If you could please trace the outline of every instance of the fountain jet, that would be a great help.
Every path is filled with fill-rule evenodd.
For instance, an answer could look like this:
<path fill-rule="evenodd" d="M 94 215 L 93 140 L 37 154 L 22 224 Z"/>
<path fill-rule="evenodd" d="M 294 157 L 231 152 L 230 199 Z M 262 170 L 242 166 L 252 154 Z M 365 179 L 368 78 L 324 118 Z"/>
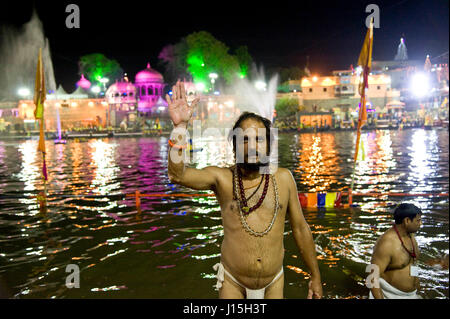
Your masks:
<path fill-rule="evenodd" d="M 253 64 L 251 80 L 246 78 L 242 79 L 237 79 L 232 87 L 232 90 L 236 99 L 236 104 L 242 112 L 247 111 L 256 113 L 272 121 L 276 100 L 278 81 L 278 74 L 275 75 L 270 78 L 269 82 L 266 82 L 263 66 L 258 70 L 256 66 Z"/>
<path fill-rule="evenodd" d="M 18 96 L 17 92 L 19 88 L 28 88 L 32 96 L 33 93 L 39 47 L 42 48 L 42 56 L 45 72 L 46 89 L 55 91 L 56 87 L 53 66 L 51 58 L 49 42 L 45 36 L 42 23 L 37 15 L 36 11 L 33 11 L 30 21 L 19 28 L 8 26 L 0 26 L 0 101 L 8 101 L 17 100 Z M 32 98 L 30 95 L 25 98 Z"/>

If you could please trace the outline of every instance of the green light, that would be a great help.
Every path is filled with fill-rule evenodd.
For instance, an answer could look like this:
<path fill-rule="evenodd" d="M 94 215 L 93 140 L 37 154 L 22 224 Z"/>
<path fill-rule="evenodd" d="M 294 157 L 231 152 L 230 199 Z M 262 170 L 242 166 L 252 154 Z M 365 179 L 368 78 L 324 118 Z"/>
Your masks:
<path fill-rule="evenodd" d="M 204 61 L 203 56 L 200 51 L 196 51 L 192 52 L 189 52 L 186 61 L 188 65 L 188 69 L 189 71 L 192 75 L 194 79 L 194 82 L 205 82 L 208 78 L 207 74 L 208 74 L 207 70 L 204 66 Z"/>

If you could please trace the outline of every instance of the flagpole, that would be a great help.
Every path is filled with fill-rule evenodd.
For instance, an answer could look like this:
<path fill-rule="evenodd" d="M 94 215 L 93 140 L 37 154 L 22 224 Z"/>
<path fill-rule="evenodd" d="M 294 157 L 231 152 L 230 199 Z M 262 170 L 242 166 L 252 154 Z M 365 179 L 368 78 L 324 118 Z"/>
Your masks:
<path fill-rule="evenodd" d="M 349 206 L 353 205 L 352 204 L 352 193 L 354 186 L 356 167 L 357 158 L 358 158 L 361 129 L 367 119 L 366 108 L 366 95 L 365 90 L 368 85 L 368 80 L 369 72 L 371 65 L 372 52 L 373 38 L 373 17 L 370 22 L 369 30 L 367 31 L 362 50 L 358 59 L 358 65 L 363 65 L 363 82 L 359 87 L 359 92 L 361 97 L 360 102 L 358 121 L 357 130 L 357 134 L 355 148 L 354 161 L 353 165 L 351 185 L 349 191 Z"/>
<path fill-rule="evenodd" d="M 360 117 L 358 120 L 357 130 L 357 134 L 355 148 L 355 152 L 353 164 L 352 175 L 351 186 L 349 190 L 349 205 L 352 205 L 352 192 L 354 187 L 354 183 L 356 168 L 356 164 L 359 151 L 360 135 L 360 131 L 362 126 L 361 119 Z M 361 104 L 359 112 L 362 112 L 362 105 L 365 105 L 365 94 L 361 97 L 360 104 Z"/>
<path fill-rule="evenodd" d="M 45 146 L 44 113 L 44 103 L 46 98 L 45 77 L 44 69 L 42 59 L 42 50 L 40 47 L 39 52 L 37 66 L 35 86 L 34 102 L 36 107 L 34 114 L 36 119 L 40 120 L 39 131 L 40 129 L 39 138 L 38 149 L 42 154 L 43 163 L 42 164 L 42 173 L 44 188 L 42 192 L 41 191 L 38 198 L 41 213 L 45 213 L 46 209 L 47 177 L 46 158 L 45 160 L 46 150 Z"/>

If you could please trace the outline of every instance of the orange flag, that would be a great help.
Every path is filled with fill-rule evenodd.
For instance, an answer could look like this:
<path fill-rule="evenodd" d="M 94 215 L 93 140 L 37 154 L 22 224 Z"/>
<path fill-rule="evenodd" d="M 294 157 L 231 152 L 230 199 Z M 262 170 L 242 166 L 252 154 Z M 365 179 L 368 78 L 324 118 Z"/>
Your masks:
<path fill-rule="evenodd" d="M 44 104 L 46 97 L 45 81 L 44 70 L 42 59 L 42 50 L 40 47 L 38 59 L 36 75 L 35 86 L 34 102 L 36 107 L 34 114 L 36 119 L 40 120 L 39 127 L 40 125 L 40 134 L 38 147 L 38 151 L 41 151 L 43 155 L 43 167 L 42 172 L 44 180 L 47 180 L 47 173 L 45 159 L 45 155 L 46 151 L 45 146 L 44 121 Z"/>
<path fill-rule="evenodd" d="M 42 50 L 40 47 L 38 58 L 36 75 L 35 84 L 34 101 L 36 108 L 34 114 L 36 119 L 43 119 L 44 107 L 43 105 L 46 98 L 45 80 L 43 64 L 42 59 Z"/>
<path fill-rule="evenodd" d="M 358 157 L 361 129 L 363 125 L 367 122 L 367 117 L 366 102 L 365 89 L 368 88 L 368 77 L 370 72 L 371 66 L 372 57 L 373 37 L 373 19 L 372 19 L 368 28 L 361 52 L 360 53 L 357 64 L 363 68 L 362 80 L 359 85 L 359 93 L 361 97 L 360 104 L 357 132 L 356 149 L 354 157 L 354 161 L 356 161 Z"/>

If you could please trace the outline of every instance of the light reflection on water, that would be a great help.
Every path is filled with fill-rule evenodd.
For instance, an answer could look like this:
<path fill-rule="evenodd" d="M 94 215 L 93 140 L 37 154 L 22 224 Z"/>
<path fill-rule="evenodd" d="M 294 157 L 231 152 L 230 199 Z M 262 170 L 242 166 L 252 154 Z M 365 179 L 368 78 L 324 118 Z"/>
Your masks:
<path fill-rule="evenodd" d="M 9 294 L 21 298 L 85 298 L 216 298 L 215 277 L 212 267 L 219 259 L 223 230 L 217 201 L 212 197 L 178 198 L 142 198 L 140 215 L 135 210 L 134 199 L 123 196 L 138 189 L 143 193 L 198 192 L 170 183 L 167 176 L 167 137 L 70 141 L 65 145 L 54 145 L 47 140 L 47 162 L 49 173 L 47 214 L 41 215 L 35 197 L 43 186 L 40 175 L 41 159 L 36 150 L 38 141 L 0 142 L 0 236 L 0 276 L 7 284 Z M 375 240 L 392 225 L 391 209 L 402 199 L 384 197 L 380 198 L 354 198 L 362 206 L 358 209 L 306 209 L 304 213 L 316 241 L 325 294 L 329 298 L 365 298 L 369 292 L 364 285 L 365 267 L 369 262 Z M 364 132 L 362 136 L 366 161 L 356 165 L 355 190 L 359 192 L 448 192 L 448 132 L 416 130 Z M 309 134 L 279 134 L 279 155 L 281 166 L 289 168 L 293 172 L 299 191 L 346 190 L 351 180 L 354 132 Z M 413 199 L 424 211 L 423 226 L 416 237 L 422 252 L 420 265 L 423 270 L 421 280 L 425 298 L 448 298 L 448 271 L 428 265 L 426 261 L 448 253 L 448 198 L 421 198 Z M 285 225 L 285 297 L 303 299 L 306 295 L 308 274 L 291 234 L 290 227 Z M 210 165 L 224 166 L 233 163 L 231 146 L 226 139 L 214 137 L 195 141 L 194 147 L 204 149 L 194 154 L 198 168 Z M 65 266 L 76 263 L 81 268 L 81 287 L 76 289 L 65 288 Z"/>

